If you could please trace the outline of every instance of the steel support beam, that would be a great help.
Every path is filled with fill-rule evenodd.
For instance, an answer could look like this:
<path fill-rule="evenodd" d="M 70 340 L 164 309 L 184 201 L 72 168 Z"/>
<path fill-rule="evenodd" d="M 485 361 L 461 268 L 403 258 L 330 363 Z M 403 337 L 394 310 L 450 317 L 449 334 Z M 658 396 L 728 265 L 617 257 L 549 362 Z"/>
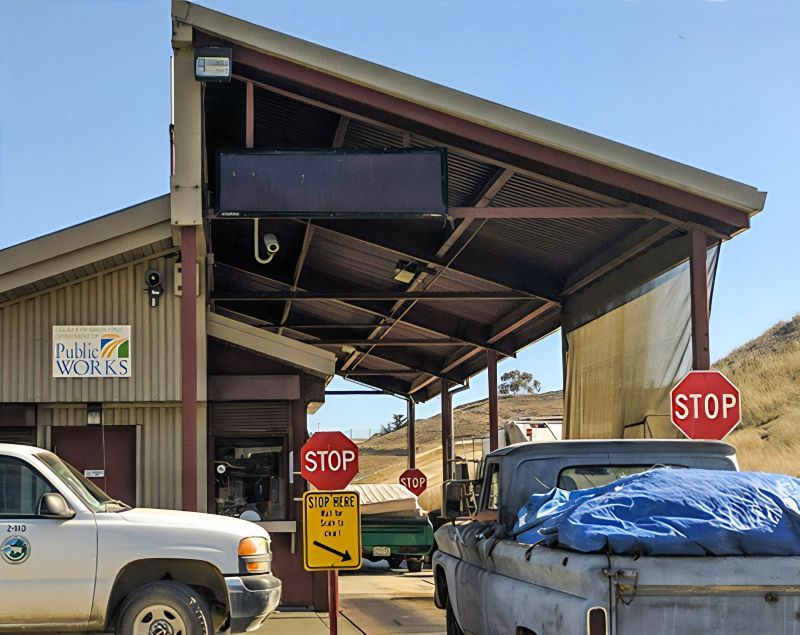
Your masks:
<path fill-rule="evenodd" d="M 407 464 L 409 469 L 412 469 L 416 467 L 416 426 L 415 403 L 410 397 L 407 400 L 407 451 L 408 457 Z"/>
<path fill-rule="evenodd" d="M 182 296 L 180 300 L 181 308 L 181 400 L 182 404 L 181 447 L 181 506 L 184 511 L 197 511 L 197 458 L 198 454 L 197 435 L 197 299 L 197 276 L 194 264 L 197 245 L 196 226 L 190 225 L 181 227 Z"/>
<path fill-rule="evenodd" d="M 520 300 L 528 300 L 535 299 L 533 295 L 524 292 L 506 291 L 476 291 L 462 292 L 454 291 L 432 292 L 428 291 L 396 292 L 361 291 L 354 292 L 342 291 L 325 292 L 303 291 L 294 291 L 290 290 L 284 291 L 249 293 L 215 293 L 212 299 L 216 302 L 226 302 L 235 301 L 239 302 L 302 301 L 325 301 L 330 300 L 353 301 L 383 301 L 406 300 L 445 301 Z"/>
<path fill-rule="evenodd" d="M 350 118 L 341 114 L 334 136 L 332 143 L 332 147 L 336 149 L 340 148 L 343 146 L 346 136 L 348 127 L 350 122 Z"/>
<path fill-rule="evenodd" d="M 498 399 L 497 366 L 497 354 L 493 351 L 487 351 L 487 369 L 489 413 L 489 443 L 490 451 L 495 451 L 498 447 L 498 432 L 499 428 Z"/>
<path fill-rule="evenodd" d="M 658 221 L 650 221 L 635 231 L 627 235 L 615 243 L 609 245 L 594 257 L 590 259 L 566 280 L 562 294 L 566 296 L 573 294 L 599 278 L 645 251 L 674 231 L 675 227 L 668 224 L 662 224 Z"/>
<path fill-rule="evenodd" d="M 707 243 L 705 234 L 698 230 L 693 230 L 691 234 L 690 277 L 692 346 L 693 370 L 710 370 L 709 324 L 710 313 L 709 306 L 707 260 Z"/>
<path fill-rule="evenodd" d="M 315 340 L 308 340 L 308 343 L 317 346 L 365 346 L 388 347 L 421 346 L 461 346 L 463 342 L 457 339 L 447 338 L 449 339 L 400 339 L 394 340 L 366 339 L 354 340 L 356 339 L 328 340 L 323 339 Z"/>
<path fill-rule="evenodd" d="M 449 209 L 449 215 L 455 218 L 466 219 L 648 219 L 654 217 L 642 208 L 633 209 L 624 207 L 482 207 L 455 207 Z"/>
<path fill-rule="evenodd" d="M 252 80 L 246 83 L 245 123 L 245 148 L 254 148 L 254 88 Z"/>
<path fill-rule="evenodd" d="M 453 430 L 452 411 L 452 397 L 449 391 L 450 383 L 447 379 L 441 379 L 441 415 L 442 429 L 441 433 L 442 455 L 442 466 L 443 484 L 447 481 L 451 479 L 452 455 L 453 449 L 451 443 L 451 439 Z"/>
<path fill-rule="evenodd" d="M 309 221 L 306 225 L 302 246 L 296 262 L 293 277 L 293 281 L 291 289 L 295 293 L 297 290 L 299 281 L 314 231 L 314 227 Z M 281 328 L 288 318 L 291 308 L 291 300 L 287 300 L 284 309 L 281 319 Z M 283 328 L 278 329 L 278 335 L 283 335 Z"/>

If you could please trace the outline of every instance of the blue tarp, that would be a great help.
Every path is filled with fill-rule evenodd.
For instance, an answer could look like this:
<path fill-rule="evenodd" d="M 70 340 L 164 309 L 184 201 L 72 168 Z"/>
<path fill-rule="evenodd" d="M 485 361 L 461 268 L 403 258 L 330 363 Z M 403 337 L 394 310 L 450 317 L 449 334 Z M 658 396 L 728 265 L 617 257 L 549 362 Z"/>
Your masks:
<path fill-rule="evenodd" d="M 519 541 L 531 544 L 542 542 L 584 552 L 607 552 L 623 555 L 800 555 L 800 479 L 777 474 L 689 469 L 660 468 L 624 477 L 603 487 L 574 491 L 554 489 L 545 494 L 533 495 L 519 513 L 513 534 Z"/>

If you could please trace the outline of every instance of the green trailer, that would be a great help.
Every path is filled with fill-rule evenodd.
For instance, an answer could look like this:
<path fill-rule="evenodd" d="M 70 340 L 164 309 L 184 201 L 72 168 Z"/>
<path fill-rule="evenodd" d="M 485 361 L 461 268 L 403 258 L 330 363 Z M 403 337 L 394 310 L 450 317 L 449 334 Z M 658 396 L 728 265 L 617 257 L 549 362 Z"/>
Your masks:
<path fill-rule="evenodd" d="M 398 568 L 402 561 L 406 559 L 409 571 L 421 571 L 424 560 L 431 550 L 434 542 L 432 525 L 427 516 L 408 518 L 386 516 L 366 515 L 361 518 L 363 558 L 376 562 L 386 558 L 392 568 Z"/>

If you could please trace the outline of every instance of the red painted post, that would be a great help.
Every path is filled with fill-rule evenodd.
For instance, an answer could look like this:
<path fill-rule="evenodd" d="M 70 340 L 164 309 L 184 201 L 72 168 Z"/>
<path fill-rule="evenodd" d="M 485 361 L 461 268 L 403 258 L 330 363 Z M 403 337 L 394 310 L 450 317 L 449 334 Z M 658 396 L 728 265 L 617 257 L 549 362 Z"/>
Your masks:
<path fill-rule="evenodd" d="M 415 426 L 416 422 L 415 417 L 415 403 L 412 398 L 408 398 L 407 415 L 407 440 L 408 468 L 411 469 L 416 467 L 416 453 Z"/>
<path fill-rule="evenodd" d="M 691 233 L 690 278 L 692 347 L 693 370 L 706 370 L 710 369 L 708 280 L 706 255 L 707 251 L 706 235 L 699 230 L 693 229 Z"/>
<path fill-rule="evenodd" d="M 197 511 L 197 340 L 196 319 L 197 285 L 195 261 L 196 247 L 196 226 L 182 226 L 181 231 L 182 293 L 181 300 L 181 351 L 182 445 L 182 478 L 181 497 L 183 510 Z"/>
<path fill-rule="evenodd" d="M 254 148 L 254 87 L 252 82 L 248 81 L 246 85 L 245 124 L 245 144 L 246 148 Z"/>
<path fill-rule="evenodd" d="M 443 482 L 450 480 L 451 470 L 451 461 L 453 449 L 451 446 L 452 418 L 452 398 L 449 392 L 450 381 L 446 379 L 441 379 L 441 408 L 442 430 L 442 468 Z"/>
<path fill-rule="evenodd" d="M 497 352 L 493 350 L 487 350 L 488 391 L 489 407 L 489 447 L 491 452 L 498 448 L 498 431 L 499 427 L 498 418 L 498 394 L 497 371 Z"/>
<path fill-rule="evenodd" d="M 338 631 L 339 594 L 338 583 L 338 571 L 331 569 L 328 573 L 329 626 L 330 635 L 337 635 Z"/>

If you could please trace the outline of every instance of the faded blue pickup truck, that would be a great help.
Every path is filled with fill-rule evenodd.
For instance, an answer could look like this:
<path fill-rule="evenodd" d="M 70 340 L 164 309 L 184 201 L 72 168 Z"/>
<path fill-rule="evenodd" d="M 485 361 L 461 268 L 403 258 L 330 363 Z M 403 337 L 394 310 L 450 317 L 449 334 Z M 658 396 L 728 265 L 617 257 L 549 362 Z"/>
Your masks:
<path fill-rule="evenodd" d="M 632 557 L 578 552 L 539 545 L 535 548 L 504 537 L 512 528 L 519 510 L 533 493 L 544 493 L 557 486 L 568 491 L 601 486 L 631 474 L 659 466 L 687 467 L 717 470 L 737 470 L 734 447 L 720 442 L 649 440 L 618 440 L 610 441 L 567 441 L 519 444 L 498 450 L 486 457 L 481 483 L 450 483 L 479 490 L 477 519 L 444 524 L 436 533 L 437 549 L 432 558 L 436 605 L 447 611 L 447 633 L 542 635 L 569 633 L 595 635 L 679 634 L 776 635 L 800 634 L 800 557 L 775 557 L 732 556 L 722 557 L 652 556 Z"/>

